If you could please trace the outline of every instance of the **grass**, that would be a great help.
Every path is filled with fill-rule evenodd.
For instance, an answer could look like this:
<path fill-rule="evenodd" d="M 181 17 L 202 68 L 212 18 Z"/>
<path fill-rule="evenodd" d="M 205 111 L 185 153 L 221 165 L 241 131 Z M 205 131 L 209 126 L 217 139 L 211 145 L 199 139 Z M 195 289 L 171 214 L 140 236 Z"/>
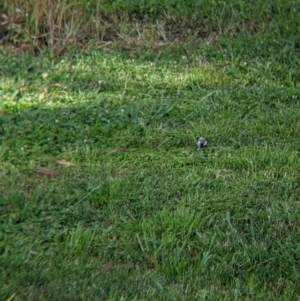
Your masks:
<path fill-rule="evenodd" d="M 280 53 L 292 48 L 299 51 L 299 15 L 300 5 L 298 0 L 290 0 L 283 2 L 279 0 L 259 2 L 253 0 L 249 3 L 239 0 L 233 0 L 229 3 L 221 0 L 184 1 L 178 0 L 153 0 L 149 1 L 129 0 L 94 0 L 88 1 L 76 0 L 52 0 L 47 2 L 38 0 L 25 0 L 21 2 L 16 0 L 4 0 L 0 7 L 1 13 L 0 43 L 6 45 L 13 45 L 19 53 L 25 52 L 33 54 L 41 53 L 45 48 L 61 56 L 68 47 L 80 47 L 89 51 L 96 48 L 113 48 L 131 50 L 135 48 L 142 49 L 153 47 L 159 48 L 163 45 L 179 41 L 183 43 L 191 41 L 198 46 L 207 43 L 217 43 L 219 35 L 228 35 L 222 42 L 231 43 L 235 36 L 244 36 L 243 46 L 237 47 L 244 53 L 248 48 L 260 54 L 269 56 L 275 47 Z M 241 47 L 247 45 L 250 38 L 252 40 L 249 47 Z M 253 42 L 258 46 L 253 48 Z M 238 57 L 243 54 L 237 53 Z"/>
<path fill-rule="evenodd" d="M 300 243 L 299 174 L 299 110 L 299 57 L 297 51 L 297 23 L 275 23 L 262 15 L 257 32 L 250 31 L 248 23 L 243 32 L 237 33 L 233 30 L 219 33 L 212 43 L 175 43 L 159 49 L 146 48 L 142 51 L 131 49 L 127 51 L 89 51 L 85 53 L 70 48 L 61 58 L 43 50 L 39 56 L 18 55 L 1 48 L 0 59 L 2 63 L 0 87 L 2 110 L 1 122 L 2 144 L 0 171 L 0 218 L 1 222 L 0 265 L 0 300 L 296 300 L 300 299 L 299 280 Z M 197 152 L 196 138 L 206 135 L 210 143 L 204 151 Z M 277 2 L 276 19 L 283 21 L 287 13 Z M 38 174 L 40 169 L 61 173 L 54 177 Z M 219 23 L 225 22 L 222 7 L 217 12 Z M 57 164 L 58 159 L 76 164 L 69 167 Z M 285 9 L 297 9 L 296 1 L 290 1 Z M 256 10 L 254 4 L 248 4 L 246 11 Z M 274 28 L 264 33 L 261 28 Z"/>

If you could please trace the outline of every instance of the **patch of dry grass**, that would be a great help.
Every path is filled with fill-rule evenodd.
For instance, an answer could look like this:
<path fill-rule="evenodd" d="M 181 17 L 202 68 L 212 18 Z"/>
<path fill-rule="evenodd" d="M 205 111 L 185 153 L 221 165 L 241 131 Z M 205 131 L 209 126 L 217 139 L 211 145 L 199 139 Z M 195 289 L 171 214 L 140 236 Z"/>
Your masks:
<path fill-rule="evenodd" d="M 109 13 L 100 5 L 99 1 L 90 3 L 87 8 L 84 3 L 78 1 L 56 0 L 47 1 L 35 0 L 31 1 L 27 0 L 20 2 L 16 0 L 5 0 L 0 15 L 1 22 L 0 37 L 0 44 L 7 46 L 13 46 L 16 52 L 27 52 L 35 54 L 46 48 L 57 54 L 62 54 L 67 47 L 78 47 L 86 49 L 96 48 L 100 49 L 116 47 L 127 50 L 135 48 L 141 49 L 149 47 L 154 48 L 168 45 L 179 42 L 184 42 L 192 37 L 200 41 L 211 42 L 213 29 L 189 26 L 197 19 L 191 18 L 188 25 L 185 17 L 174 14 L 165 13 L 160 16 L 134 13 L 125 11 L 117 14 Z"/>
<path fill-rule="evenodd" d="M 66 0 L 38 1 L 40 0 L 28 1 L 23 1 L 22 4 L 14 1 L 5 1 L 4 8 L 5 13 L 2 14 L 2 19 L 4 19 L 5 33 L 5 37 L 3 37 L 3 43 L 13 44 L 16 46 L 21 46 L 35 51 L 39 50 L 45 46 L 52 50 L 60 52 L 66 47 L 70 45 L 79 45 L 86 44 L 90 36 L 96 36 L 101 27 L 97 22 L 82 9 L 80 3 L 76 3 L 68 4 Z"/>

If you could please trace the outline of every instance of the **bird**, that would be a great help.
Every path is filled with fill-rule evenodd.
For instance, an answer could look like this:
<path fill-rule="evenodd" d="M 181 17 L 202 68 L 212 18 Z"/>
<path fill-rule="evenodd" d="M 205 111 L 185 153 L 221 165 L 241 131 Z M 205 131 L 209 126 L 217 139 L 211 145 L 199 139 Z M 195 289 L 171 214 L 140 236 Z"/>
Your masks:
<path fill-rule="evenodd" d="M 208 146 L 208 142 L 206 138 L 202 137 L 200 137 L 197 142 L 198 150 L 200 150 Z"/>

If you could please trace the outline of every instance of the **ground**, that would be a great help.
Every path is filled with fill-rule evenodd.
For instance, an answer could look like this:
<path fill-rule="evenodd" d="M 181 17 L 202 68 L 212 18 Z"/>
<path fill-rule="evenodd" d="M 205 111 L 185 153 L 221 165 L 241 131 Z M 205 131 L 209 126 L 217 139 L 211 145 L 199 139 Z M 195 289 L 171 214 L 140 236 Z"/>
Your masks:
<path fill-rule="evenodd" d="M 12 43 L 1 48 L 0 59 L 2 63 L 0 87 L 2 110 L 1 124 L 2 144 L 0 171 L 1 193 L 0 300 L 295 300 L 299 299 L 299 223 L 300 219 L 299 196 L 299 133 L 300 127 L 299 56 L 297 45 L 296 3 L 290 0 L 288 13 L 278 2 L 273 13 L 276 20 L 274 24 L 262 14 L 255 28 L 244 18 L 245 31 L 229 31 L 219 33 L 212 28 L 200 39 L 191 34 L 191 38 L 173 39 L 161 47 L 141 44 L 136 48 L 120 39 L 104 49 L 69 48 L 62 54 L 45 49 L 20 55 Z M 197 151 L 197 138 L 206 136 L 210 144 L 205 150 Z M 264 26 L 274 29 L 263 31 Z M 220 24 L 225 21 L 218 15 Z"/>

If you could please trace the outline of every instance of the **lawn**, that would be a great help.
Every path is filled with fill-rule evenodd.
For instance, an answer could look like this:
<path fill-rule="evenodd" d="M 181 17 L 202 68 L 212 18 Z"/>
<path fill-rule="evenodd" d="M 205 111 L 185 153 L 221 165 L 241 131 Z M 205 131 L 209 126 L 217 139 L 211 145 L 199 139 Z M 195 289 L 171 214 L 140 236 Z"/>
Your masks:
<path fill-rule="evenodd" d="M 248 3 L 245 14 L 230 20 L 235 24 L 239 17 L 244 29 L 240 32 L 227 30 L 219 32 L 212 27 L 201 40 L 174 41 L 163 47 L 121 47 L 122 42 L 109 49 L 81 51 L 73 47 L 58 56 L 45 49 L 37 55 L 18 54 L 9 47 L 0 48 L 1 147 L 0 179 L 0 300 L 273 300 L 300 300 L 300 160 L 300 78 L 298 1 L 289 1 L 286 10 L 276 1 L 272 19 L 258 14 L 254 4 Z M 210 4 L 214 25 L 224 24 L 228 13 Z M 247 11 L 257 14 L 256 30 L 249 30 Z M 206 136 L 210 144 L 205 150 L 197 151 L 197 138 Z"/>

